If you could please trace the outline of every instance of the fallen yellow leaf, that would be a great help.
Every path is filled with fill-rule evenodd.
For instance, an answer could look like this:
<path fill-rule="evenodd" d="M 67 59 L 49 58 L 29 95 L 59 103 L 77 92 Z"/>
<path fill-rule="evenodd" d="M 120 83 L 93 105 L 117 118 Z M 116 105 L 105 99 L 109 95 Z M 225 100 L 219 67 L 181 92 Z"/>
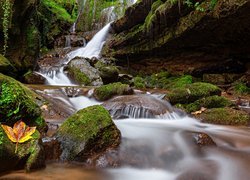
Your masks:
<path fill-rule="evenodd" d="M 14 124 L 13 128 L 10 127 L 6 125 L 1 125 L 8 137 L 12 142 L 16 143 L 16 146 L 15 152 L 16 154 L 17 150 L 18 143 L 23 143 L 27 141 L 33 137 L 31 135 L 35 132 L 36 128 L 37 127 L 31 127 L 27 126 L 24 122 L 20 120 Z"/>

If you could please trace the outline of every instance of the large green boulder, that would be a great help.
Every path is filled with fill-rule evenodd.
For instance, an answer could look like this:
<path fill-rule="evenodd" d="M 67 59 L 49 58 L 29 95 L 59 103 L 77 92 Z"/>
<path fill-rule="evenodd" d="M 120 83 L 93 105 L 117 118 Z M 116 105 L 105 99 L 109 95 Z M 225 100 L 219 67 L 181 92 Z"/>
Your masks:
<path fill-rule="evenodd" d="M 93 94 L 96 99 L 100 101 L 104 101 L 109 99 L 116 95 L 124 95 L 133 94 L 133 90 L 129 85 L 118 82 L 119 83 L 115 83 L 104 85 L 99 87 L 94 90 L 94 94 Z"/>
<path fill-rule="evenodd" d="M 19 143 L 17 147 L 17 152 L 15 152 L 16 144 L 10 141 L 2 127 L 0 125 L 0 172 L 9 171 L 15 169 L 23 169 L 23 168 L 27 171 L 29 171 L 33 169 L 41 168 L 45 166 L 45 158 L 43 146 L 41 144 L 41 138 L 40 134 L 36 129 L 36 132 L 32 135 L 32 139 L 24 143 Z"/>
<path fill-rule="evenodd" d="M 67 119 L 61 126 L 58 130 L 56 135 L 57 139 L 61 144 L 62 151 L 61 158 L 63 160 L 68 160 L 85 161 L 90 158 L 104 152 L 108 149 L 117 147 L 120 142 L 120 132 L 115 125 L 112 120 L 107 110 L 103 107 L 99 105 L 95 105 L 81 110 L 76 113 Z"/>
<path fill-rule="evenodd" d="M 35 126 L 40 130 L 41 130 L 45 129 L 46 125 L 45 121 L 44 120 L 41 115 L 41 111 L 39 107 L 36 103 L 36 97 L 38 97 L 34 92 L 29 89 L 19 82 L 12 78 L 4 75 L 0 73 L 0 123 L 2 122 L 7 124 L 11 126 L 16 122 L 19 120 L 23 120 L 24 122 L 30 126 Z"/>
<path fill-rule="evenodd" d="M 193 102 L 204 97 L 206 97 L 214 95 L 220 95 L 221 93 L 221 89 L 214 85 L 208 83 L 196 82 L 198 83 L 189 84 L 185 85 L 185 86 L 173 89 L 172 91 L 165 96 L 165 99 L 170 100 L 168 101 L 172 104 L 178 104 L 176 103 L 184 104 L 188 104 Z"/>

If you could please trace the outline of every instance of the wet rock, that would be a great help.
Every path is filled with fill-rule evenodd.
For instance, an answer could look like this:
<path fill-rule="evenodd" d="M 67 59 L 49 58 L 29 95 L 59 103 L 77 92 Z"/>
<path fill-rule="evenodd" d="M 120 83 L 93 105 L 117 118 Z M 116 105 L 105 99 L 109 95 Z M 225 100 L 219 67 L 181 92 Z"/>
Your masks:
<path fill-rule="evenodd" d="M 20 120 L 23 120 L 27 125 L 32 126 L 36 126 L 39 130 L 43 130 L 46 128 L 46 124 L 44 120 L 41 115 L 41 111 L 39 107 L 36 103 L 36 98 L 39 96 L 33 92 L 22 84 L 14 79 L 9 77 L 2 74 L 0 74 L 0 111 L 1 117 L 0 121 L 12 126 L 14 123 Z"/>
<path fill-rule="evenodd" d="M 159 115 L 165 114 L 166 112 L 170 113 L 174 111 L 174 108 L 166 101 L 147 95 L 128 95 L 124 96 L 119 96 L 105 102 L 103 105 L 110 113 L 112 117 L 116 119 L 123 118 L 129 118 L 127 117 L 134 118 L 154 118 Z"/>
<path fill-rule="evenodd" d="M 117 82 L 118 78 L 118 74 L 119 74 L 118 70 L 116 66 L 103 66 L 99 68 L 98 69 L 100 73 L 100 75 L 104 84 L 108 84 L 110 83 Z"/>
<path fill-rule="evenodd" d="M 245 126 L 249 124 L 250 117 L 249 114 L 243 111 L 230 108 L 212 108 L 214 109 L 209 109 L 198 115 L 195 116 L 202 121 L 202 122 L 214 124 L 229 125 L 243 125 Z"/>
<path fill-rule="evenodd" d="M 116 95 L 126 95 L 133 94 L 133 89 L 126 84 L 123 84 L 119 82 L 118 83 L 114 83 L 101 86 L 97 88 L 95 88 L 93 95 L 96 99 L 100 101 L 104 101 L 107 100 Z"/>
<path fill-rule="evenodd" d="M 206 97 L 214 95 L 220 95 L 221 93 L 221 89 L 214 85 L 208 83 L 196 82 L 198 83 L 188 84 L 183 87 L 181 87 L 174 89 L 164 97 L 167 99 L 168 99 L 171 104 L 178 104 L 176 103 L 186 104 L 191 103 L 195 101 L 204 97 Z"/>
<path fill-rule="evenodd" d="M 200 147 L 215 146 L 216 144 L 210 136 L 204 133 L 193 133 L 193 135 L 197 145 Z"/>
<path fill-rule="evenodd" d="M 218 85 L 222 85 L 229 84 L 235 81 L 241 77 L 243 75 L 239 74 L 203 74 L 203 81 L 209 83 L 215 84 Z"/>
<path fill-rule="evenodd" d="M 43 138 L 43 143 L 45 154 L 45 158 L 47 161 L 56 160 L 60 160 L 60 156 L 62 152 L 60 145 L 60 143 L 54 138 Z"/>
<path fill-rule="evenodd" d="M 57 140 L 61 143 L 62 153 L 60 158 L 63 160 L 85 161 L 89 158 L 98 156 L 103 153 L 108 149 L 116 148 L 120 142 L 120 131 L 116 127 L 111 118 L 107 110 L 102 107 L 103 106 L 96 105 L 81 110 L 76 113 L 66 120 L 59 129 L 56 135 Z"/>
<path fill-rule="evenodd" d="M 46 78 L 45 78 L 39 74 L 35 72 L 30 71 L 24 75 L 23 78 L 23 82 L 27 84 L 45 84 L 46 80 Z"/>
<path fill-rule="evenodd" d="M 118 81 L 124 84 L 128 84 L 131 85 L 132 83 L 133 76 L 129 74 L 119 74 L 118 77 Z"/>
<path fill-rule="evenodd" d="M 15 153 L 15 150 L 16 144 L 10 141 L 3 129 L 0 126 L 0 172 L 9 171 L 15 169 L 23 169 L 23 168 L 27 171 L 29 171 L 33 169 L 43 168 L 45 165 L 45 156 L 43 147 L 41 141 L 41 137 L 40 133 L 36 130 L 36 132 L 32 135 L 32 139 L 24 143 L 20 143 L 18 144 L 17 153 Z"/>
<path fill-rule="evenodd" d="M 87 60 L 83 58 L 80 58 L 76 57 L 68 63 L 67 68 L 69 75 L 69 76 L 77 82 L 84 85 L 90 85 L 95 86 L 102 85 L 102 81 L 98 71 L 96 70 L 98 69 L 93 68 Z"/>
<path fill-rule="evenodd" d="M 86 45 L 86 41 L 82 36 L 75 34 L 71 34 L 69 35 L 63 36 L 57 39 L 56 40 L 54 45 L 56 48 L 61 47 L 82 47 Z"/>

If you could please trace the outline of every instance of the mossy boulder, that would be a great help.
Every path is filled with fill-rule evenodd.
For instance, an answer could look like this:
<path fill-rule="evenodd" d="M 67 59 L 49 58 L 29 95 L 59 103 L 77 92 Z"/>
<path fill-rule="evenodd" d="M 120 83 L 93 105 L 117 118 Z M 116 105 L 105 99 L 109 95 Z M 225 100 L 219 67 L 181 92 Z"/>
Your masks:
<path fill-rule="evenodd" d="M 37 73 L 32 71 L 29 71 L 23 75 L 22 82 L 26 83 L 27 84 L 45 84 L 46 80 L 44 77 Z"/>
<path fill-rule="evenodd" d="M 0 73 L 0 117 L 1 117 L 0 121 L 12 126 L 13 124 L 19 120 L 23 120 L 24 122 L 30 126 L 35 126 L 40 130 L 44 129 L 46 126 L 46 124 L 44 120 L 41 115 L 41 111 L 39 107 L 36 103 L 36 97 L 38 97 L 36 94 L 19 82 L 12 78 L 4 75 Z"/>
<path fill-rule="evenodd" d="M 12 72 L 16 70 L 15 69 L 12 65 L 9 60 L 2 55 L 0 53 L 0 73 L 9 74 L 14 73 Z"/>
<path fill-rule="evenodd" d="M 184 109 L 188 112 L 193 112 L 197 111 L 201 109 L 201 107 L 208 108 L 217 108 L 233 106 L 233 103 L 231 101 L 226 98 L 222 96 L 218 96 L 217 95 L 213 96 L 205 97 L 187 105 L 184 105 Z"/>
<path fill-rule="evenodd" d="M 209 109 L 205 111 L 199 115 L 197 115 L 197 118 L 202 120 L 202 122 L 214 124 L 229 125 L 243 125 L 245 126 L 249 124 L 250 117 L 249 114 L 243 111 L 238 110 L 230 108 L 212 108 L 214 109 Z"/>
<path fill-rule="evenodd" d="M 165 99 L 168 99 L 171 104 L 178 104 L 176 103 L 184 104 L 188 104 L 193 102 L 199 99 L 210 96 L 215 95 L 220 95 L 221 93 L 221 89 L 214 85 L 208 83 L 196 82 L 198 83 L 188 84 L 183 87 L 176 88 L 171 91 L 170 93 L 165 96 Z"/>
<path fill-rule="evenodd" d="M 129 85 L 118 82 L 119 83 L 114 83 L 101 86 L 97 88 L 95 88 L 94 93 L 95 94 L 93 94 L 96 99 L 100 101 L 104 101 L 107 100 L 116 95 L 124 95 L 133 94 L 133 90 Z"/>
<path fill-rule="evenodd" d="M 90 85 L 95 86 L 102 85 L 103 83 L 99 74 L 98 70 L 91 66 L 87 59 L 77 57 L 70 61 L 67 67 L 67 70 L 70 77 L 77 83 L 83 85 Z"/>
<path fill-rule="evenodd" d="M 41 144 L 41 138 L 40 134 L 36 129 L 36 132 L 32 135 L 32 139 L 24 143 L 18 144 L 17 152 L 15 154 L 15 150 L 16 144 L 10 141 L 2 127 L 0 125 L 0 172 L 9 171 L 15 169 L 23 169 L 23 168 L 27 171 L 29 171 L 33 169 L 41 168 L 45 166 L 45 158 L 43 146 Z"/>
<path fill-rule="evenodd" d="M 112 65 L 107 65 L 103 63 L 100 61 L 98 61 L 95 65 L 95 67 L 99 70 L 100 74 L 101 77 L 104 84 L 108 84 L 110 83 L 117 82 L 119 73 L 119 71 L 117 67 Z"/>
<path fill-rule="evenodd" d="M 110 148 L 114 148 L 118 146 L 120 142 L 120 132 L 115 125 L 112 120 L 107 110 L 99 105 L 95 105 L 81 110 L 76 113 L 67 119 L 58 130 L 56 136 L 58 140 L 61 144 L 62 151 L 61 158 L 63 160 L 68 160 L 85 161 L 90 158 L 104 152 Z"/>

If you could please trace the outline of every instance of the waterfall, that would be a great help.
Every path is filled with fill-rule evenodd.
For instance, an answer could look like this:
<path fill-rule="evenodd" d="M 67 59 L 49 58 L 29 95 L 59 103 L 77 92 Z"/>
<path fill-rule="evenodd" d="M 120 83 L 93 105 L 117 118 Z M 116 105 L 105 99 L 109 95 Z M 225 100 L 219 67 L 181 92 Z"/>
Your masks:
<path fill-rule="evenodd" d="M 59 69 L 57 68 L 56 70 L 52 70 L 45 72 L 39 72 L 39 74 L 46 78 L 48 84 L 51 85 L 76 85 L 74 84 L 73 84 L 64 72 L 64 66 L 71 60 L 75 57 L 87 57 L 85 58 L 99 57 L 100 53 L 105 42 L 111 26 L 110 27 L 110 23 L 109 23 L 95 35 L 89 43 L 84 47 L 78 48 L 78 49 L 67 54 L 67 57 L 65 61 L 64 59 L 64 64 Z"/>
<path fill-rule="evenodd" d="M 68 56 L 69 61 L 75 57 L 87 57 L 85 58 L 99 57 L 99 55 L 105 42 L 107 36 L 109 32 L 111 25 L 110 27 L 110 23 L 108 24 L 98 32 L 86 46 L 87 47 L 83 47 L 69 53 Z"/>

